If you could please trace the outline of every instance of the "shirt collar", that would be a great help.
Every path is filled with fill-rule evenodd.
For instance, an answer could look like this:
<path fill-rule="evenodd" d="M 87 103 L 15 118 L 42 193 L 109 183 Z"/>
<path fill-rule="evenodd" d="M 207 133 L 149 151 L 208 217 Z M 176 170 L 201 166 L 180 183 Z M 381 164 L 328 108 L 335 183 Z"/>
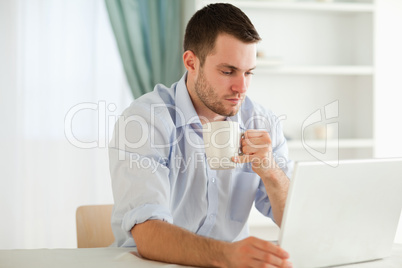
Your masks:
<path fill-rule="evenodd" d="M 188 90 L 186 85 L 187 75 L 187 71 L 179 81 L 176 88 L 176 127 L 181 127 L 185 125 L 193 124 L 197 124 L 201 125 L 201 123 L 197 113 L 196 112 L 191 99 L 189 95 Z M 242 109 L 245 105 L 245 102 L 243 102 L 242 106 L 237 114 L 226 119 L 227 120 L 238 122 L 241 129 L 246 130 L 241 114 L 242 113 Z"/>
<path fill-rule="evenodd" d="M 201 125 L 201 123 L 193 105 L 191 98 L 190 98 L 186 84 L 187 76 L 187 71 L 180 80 L 177 85 L 176 92 L 176 127 L 181 127 L 185 125 L 197 123 Z"/>

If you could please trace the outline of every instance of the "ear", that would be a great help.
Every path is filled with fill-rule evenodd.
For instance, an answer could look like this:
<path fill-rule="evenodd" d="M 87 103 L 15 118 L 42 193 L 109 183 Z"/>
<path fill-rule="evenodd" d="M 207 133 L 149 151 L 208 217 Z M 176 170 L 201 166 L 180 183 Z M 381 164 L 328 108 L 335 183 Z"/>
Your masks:
<path fill-rule="evenodd" d="M 192 74 L 194 74 L 198 68 L 198 59 L 194 53 L 192 51 L 188 50 L 186 51 L 185 51 L 183 55 L 183 59 L 184 65 L 188 72 Z"/>

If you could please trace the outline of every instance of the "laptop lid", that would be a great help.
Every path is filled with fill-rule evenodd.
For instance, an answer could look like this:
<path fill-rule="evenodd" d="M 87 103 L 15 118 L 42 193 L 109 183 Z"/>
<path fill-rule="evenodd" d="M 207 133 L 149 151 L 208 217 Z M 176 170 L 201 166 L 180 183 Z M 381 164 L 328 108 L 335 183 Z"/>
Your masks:
<path fill-rule="evenodd" d="M 287 199 L 278 241 L 280 246 L 290 253 L 290 260 L 297 267 L 321 267 L 379 259 L 390 255 L 402 206 L 402 159 L 371 159 L 369 160 L 356 160 L 340 161 L 338 167 L 333 167 L 322 162 L 306 162 L 296 163 Z"/>

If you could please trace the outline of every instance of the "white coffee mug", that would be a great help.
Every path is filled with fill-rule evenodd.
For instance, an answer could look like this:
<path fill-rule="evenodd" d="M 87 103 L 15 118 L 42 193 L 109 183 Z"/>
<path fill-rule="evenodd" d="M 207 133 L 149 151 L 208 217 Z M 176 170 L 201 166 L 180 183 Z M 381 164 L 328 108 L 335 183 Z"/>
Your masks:
<path fill-rule="evenodd" d="M 242 133 L 237 122 L 229 121 L 218 121 L 216 122 L 210 122 L 203 125 L 203 138 L 205 146 L 205 150 L 208 164 L 210 168 L 215 170 L 226 169 L 232 169 L 236 167 L 236 163 L 232 161 L 232 157 L 238 156 L 240 151 L 241 145 L 240 141 L 241 139 Z"/>

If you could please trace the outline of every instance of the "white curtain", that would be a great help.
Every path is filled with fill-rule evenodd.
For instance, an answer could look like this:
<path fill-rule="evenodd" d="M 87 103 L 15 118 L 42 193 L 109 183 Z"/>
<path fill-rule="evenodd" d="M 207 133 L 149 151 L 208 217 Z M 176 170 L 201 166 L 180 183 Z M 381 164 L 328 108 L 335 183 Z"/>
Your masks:
<path fill-rule="evenodd" d="M 0 54 L 0 107 L 0 118 L 3 125 L 0 136 L 0 216 L 0 249 L 15 248 L 63 248 L 76 247 L 75 211 L 78 206 L 86 204 L 106 204 L 113 203 L 108 165 L 107 144 L 116 118 L 132 100 L 123 70 L 103 0 L 2 0 L 0 4 Z"/>

